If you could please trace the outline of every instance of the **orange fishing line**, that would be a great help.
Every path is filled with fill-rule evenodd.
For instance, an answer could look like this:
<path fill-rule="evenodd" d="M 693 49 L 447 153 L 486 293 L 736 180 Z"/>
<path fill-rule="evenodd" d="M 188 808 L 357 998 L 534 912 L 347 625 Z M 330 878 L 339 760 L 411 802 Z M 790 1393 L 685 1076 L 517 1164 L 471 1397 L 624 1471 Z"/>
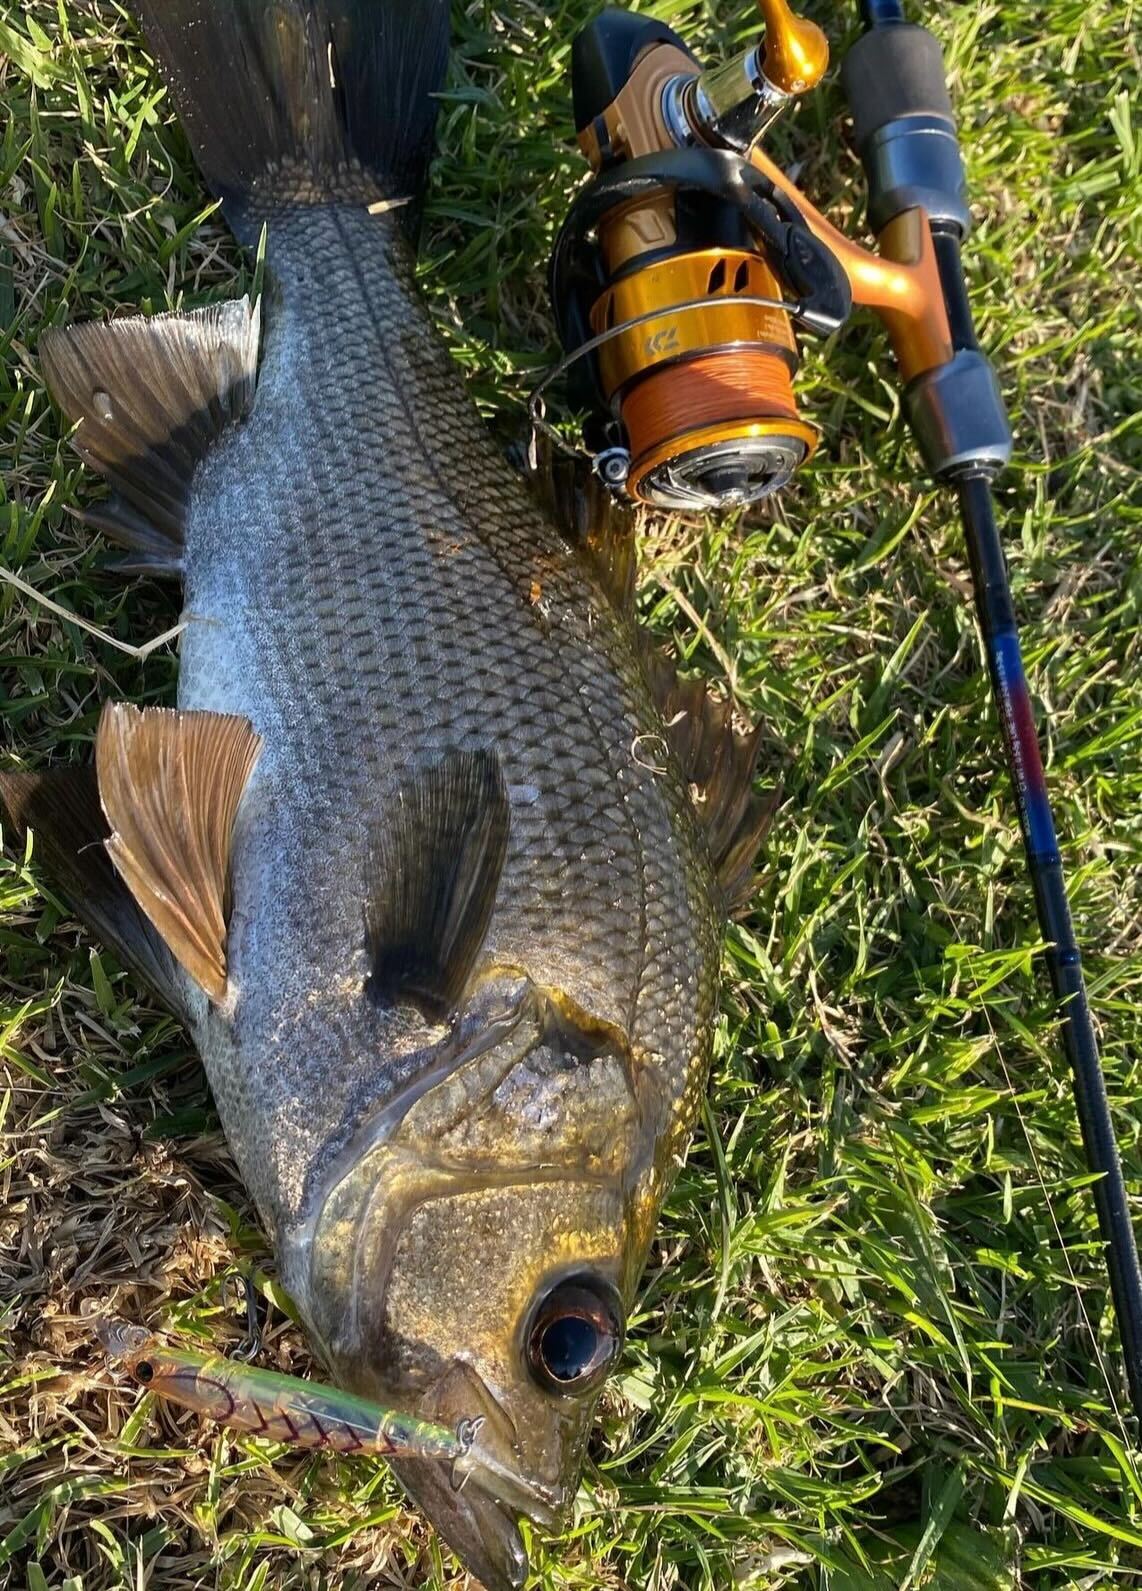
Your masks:
<path fill-rule="evenodd" d="M 764 349 L 751 348 L 721 351 L 654 370 L 632 387 L 622 400 L 622 417 L 628 432 L 632 457 L 636 459 L 667 441 L 701 428 L 753 420 L 798 417 L 791 375 L 785 358 Z"/>

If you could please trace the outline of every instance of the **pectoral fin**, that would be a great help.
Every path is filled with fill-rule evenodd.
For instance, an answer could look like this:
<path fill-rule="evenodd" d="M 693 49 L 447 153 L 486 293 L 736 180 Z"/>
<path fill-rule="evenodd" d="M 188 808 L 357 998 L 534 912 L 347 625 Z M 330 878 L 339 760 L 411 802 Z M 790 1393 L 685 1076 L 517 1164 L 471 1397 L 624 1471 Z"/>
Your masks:
<path fill-rule="evenodd" d="M 48 875 L 57 882 L 81 919 L 185 1022 L 185 991 L 175 961 L 115 870 L 104 846 L 110 832 L 100 804 L 94 768 L 67 768 L 32 773 L 14 772 L 0 775 L 0 806 L 16 831 L 32 831 L 35 856 L 43 858 Z"/>
<path fill-rule="evenodd" d="M 442 761 L 405 787 L 374 833 L 370 850 L 367 932 L 372 964 L 369 992 L 385 1003 L 408 1001 L 437 1016 L 455 1010 L 487 931 L 506 852 L 510 818 L 510 805 L 498 756 L 488 749 L 474 752 L 451 751 Z"/>
<path fill-rule="evenodd" d="M 188 312 L 87 323 L 47 331 L 39 342 L 39 355 L 49 389 L 68 420 L 78 426 L 74 444 L 85 461 L 112 484 L 114 495 L 87 512 L 84 518 L 133 552 L 123 568 L 170 574 L 180 573 L 189 486 L 195 469 L 219 435 L 248 411 L 253 397 L 259 334 L 258 310 L 243 299 Z"/>
<path fill-rule="evenodd" d="M 96 743 L 99 794 L 110 828 L 106 848 L 121 878 L 174 957 L 212 998 L 221 997 L 227 982 L 226 932 L 231 841 L 239 803 L 261 748 L 261 741 L 246 718 L 199 711 L 187 712 L 108 703 L 101 718 Z"/>

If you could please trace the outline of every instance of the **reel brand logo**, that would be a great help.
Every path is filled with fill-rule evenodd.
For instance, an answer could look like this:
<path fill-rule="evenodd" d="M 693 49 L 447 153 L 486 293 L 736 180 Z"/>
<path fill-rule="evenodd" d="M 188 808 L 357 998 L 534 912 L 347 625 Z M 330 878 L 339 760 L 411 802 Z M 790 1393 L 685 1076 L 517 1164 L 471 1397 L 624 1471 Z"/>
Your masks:
<path fill-rule="evenodd" d="M 676 324 L 661 329 L 644 339 L 644 351 L 647 358 L 654 358 L 677 351 L 679 347 L 679 337 Z"/>

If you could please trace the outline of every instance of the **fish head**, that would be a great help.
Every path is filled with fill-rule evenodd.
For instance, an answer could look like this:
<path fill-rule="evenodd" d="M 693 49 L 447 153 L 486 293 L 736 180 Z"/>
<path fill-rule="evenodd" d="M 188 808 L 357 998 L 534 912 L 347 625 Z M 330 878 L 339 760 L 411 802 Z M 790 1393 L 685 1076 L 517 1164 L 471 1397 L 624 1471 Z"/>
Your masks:
<path fill-rule="evenodd" d="M 515 1517 L 521 1513 L 550 1526 L 566 1518 L 577 1490 L 597 1399 L 622 1350 L 625 1311 L 642 1264 L 649 1231 L 646 1172 L 656 1136 L 635 1083 L 636 1069 L 625 1034 L 583 1012 L 566 996 L 510 970 L 485 977 L 447 1033 L 427 1054 L 414 1084 L 366 1125 L 326 1200 L 312 1240 L 310 1297 L 337 1379 L 370 1398 L 457 1428 L 478 1422 L 466 1485 L 428 1461 L 397 1461 L 396 1473 L 451 1545 L 487 1587 L 502 1591 L 521 1585 L 528 1565 Z"/>

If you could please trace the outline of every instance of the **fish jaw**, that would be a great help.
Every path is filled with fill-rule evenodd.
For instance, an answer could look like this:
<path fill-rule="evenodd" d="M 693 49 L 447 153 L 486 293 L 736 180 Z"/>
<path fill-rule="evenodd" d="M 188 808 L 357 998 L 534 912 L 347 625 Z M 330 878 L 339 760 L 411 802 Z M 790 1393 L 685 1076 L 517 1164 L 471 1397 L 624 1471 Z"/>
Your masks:
<path fill-rule="evenodd" d="M 568 1508 L 565 1493 L 535 1484 L 519 1473 L 514 1427 L 472 1366 L 457 1361 L 422 1398 L 420 1408 L 435 1410 L 434 1418 L 446 1425 L 462 1429 L 474 1423 L 477 1427 L 471 1449 L 463 1464 L 448 1474 L 441 1465 L 417 1460 L 396 1462 L 393 1467 L 398 1479 L 465 1565 L 492 1591 L 517 1591 L 527 1578 L 528 1558 L 517 1522 L 519 1513 L 542 1525 L 557 1528 Z"/>
<path fill-rule="evenodd" d="M 400 1400 L 424 1418 L 460 1431 L 477 1427 L 469 1454 L 450 1468 L 437 1462 L 414 1459 L 391 1462 L 398 1481 L 470 1572 L 490 1591 L 518 1591 L 528 1576 L 528 1557 L 518 1523 L 521 1516 L 546 1529 L 559 1530 L 571 1513 L 597 1397 L 574 1401 L 550 1398 L 529 1385 L 510 1385 L 493 1391 L 468 1360 L 455 1358 L 420 1396 L 406 1388 Z M 379 1373 L 373 1357 L 339 1365 L 337 1375 L 370 1397 L 394 1397 L 392 1375 Z M 477 1332 L 471 1336 L 476 1354 L 481 1350 Z"/>
<path fill-rule="evenodd" d="M 400 1484 L 467 1569 L 489 1591 L 519 1591 L 528 1577 L 529 1559 L 514 1513 L 487 1493 L 470 1486 L 456 1491 L 441 1467 L 428 1461 L 398 1461 L 391 1465 Z"/>

